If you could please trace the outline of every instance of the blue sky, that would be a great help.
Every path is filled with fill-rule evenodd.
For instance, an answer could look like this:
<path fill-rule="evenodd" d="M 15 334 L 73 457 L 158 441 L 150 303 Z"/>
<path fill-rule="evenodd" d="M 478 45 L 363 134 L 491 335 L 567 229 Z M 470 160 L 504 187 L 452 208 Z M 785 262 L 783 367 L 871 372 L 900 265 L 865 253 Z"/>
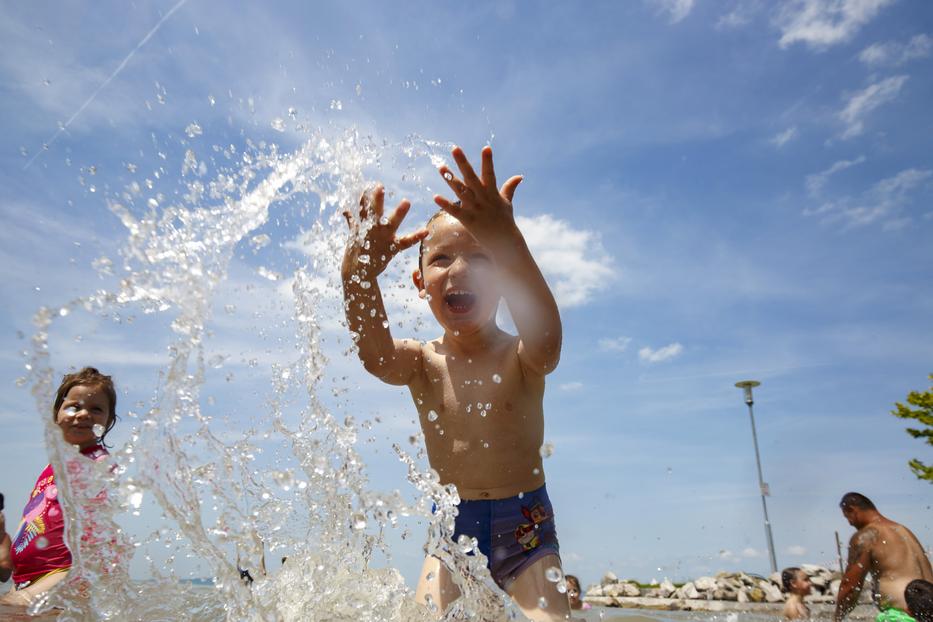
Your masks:
<path fill-rule="evenodd" d="M 471 154 L 492 143 L 500 173 L 526 175 L 515 199 L 522 226 L 561 303 L 565 335 L 562 363 L 548 383 L 546 436 L 556 447 L 546 465 L 566 566 L 592 582 L 608 568 L 623 576 L 679 578 L 728 568 L 767 571 L 748 419 L 735 380 L 756 377 L 758 430 L 780 565 L 834 560 L 833 530 L 850 534 L 835 505 L 843 492 L 859 489 L 932 546 L 931 486 L 914 480 L 905 462 L 926 452 L 887 411 L 910 390 L 925 388 L 933 357 L 933 245 L 932 81 L 933 7 L 911 0 L 804 0 L 792 2 L 673 0 L 592 3 L 330 3 L 224 3 L 188 2 L 2 5 L 0 28 L 5 51 L 0 60 L 0 199 L 3 308 L 0 312 L 0 364 L 7 389 L 0 396 L 0 452 L 7 464 L 0 477 L 11 519 L 46 461 L 40 417 L 26 388 L 16 388 L 35 310 L 117 285 L 91 265 L 103 255 L 117 262 L 127 232 L 106 203 L 148 177 L 162 204 L 180 200 L 186 148 L 208 161 L 213 147 L 274 140 L 283 153 L 299 148 L 311 127 L 332 134 L 351 126 L 390 145 L 380 176 L 415 202 L 409 227 L 432 212 L 430 166 L 398 156 L 408 136 L 461 145 Z M 240 243 L 215 306 L 213 349 L 229 358 L 204 387 L 233 430 L 261 427 L 272 367 L 294 344 L 288 281 L 307 260 L 299 199 L 290 199 L 265 229 L 269 245 Z M 139 316 L 130 308 L 120 322 L 78 311 L 56 325 L 51 344 L 56 371 L 93 363 L 117 377 L 122 412 L 144 412 L 166 363 L 170 314 Z M 413 432 L 407 395 L 371 380 L 342 350 L 334 324 L 328 373 L 353 390 L 333 408 L 382 421 L 371 443 L 361 442 L 374 489 L 412 492 L 388 446 Z M 411 581 L 420 561 L 420 527 L 412 520 L 412 539 L 392 538 L 394 562 Z M 417 335 L 433 337 L 424 309 L 403 307 L 410 290 L 398 290 L 406 328 L 424 323 Z M 128 415 L 114 435 L 125 443 L 138 420 Z M 261 277 L 259 266 L 281 273 L 281 283 Z"/>

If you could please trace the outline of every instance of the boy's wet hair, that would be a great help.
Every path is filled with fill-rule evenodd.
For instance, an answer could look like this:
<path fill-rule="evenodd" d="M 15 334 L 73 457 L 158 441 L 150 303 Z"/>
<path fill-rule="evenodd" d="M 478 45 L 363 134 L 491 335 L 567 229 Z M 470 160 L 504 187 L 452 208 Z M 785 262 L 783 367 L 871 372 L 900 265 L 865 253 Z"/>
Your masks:
<path fill-rule="evenodd" d="M 933 583 L 922 579 L 915 579 L 908 584 L 905 590 L 904 596 L 910 614 L 919 622 L 933 622 Z"/>
<path fill-rule="evenodd" d="M 839 505 L 844 510 L 848 508 L 854 508 L 862 510 L 876 510 L 876 507 L 870 499 L 860 493 L 854 492 L 847 492 L 842 498 Z"/>
<path fill-rule="evenodd" d="M 429 227 L 432 222 L 438 218 L 446 214 L 445 210 L 440 209 L 431 216 L 425 225 L 425 228 Z M 422 262 L 423 258 L 424 248 L 424 239 L 422 239 L 419 244 L 419 272 L 423 270 Z"/>
<path fill-rule="evenodd" d="M 801 568 L 797 567 L 790 567 L 783 570 L 781 574 L 781 580 L 783 589 L 786 593 L 791 591 L 792 582 L 796 579 L 798 572 L 801 572 Z"/>
<path fill-rule="evenodd" d="M 53 421 L 57 422 L 58 413 L 69 391 L 76 386 L 88 386 L 97 388 L 103 391 L 108 398 L 109 404 L 108 420 L 104 431 L 98 440 L 102 445 L 107 446 L 104 441 L 105 437 L 112 429 L 117 421 L 116 406 L 117 398 L 114 384 L 111 377 L 103 374 L 93 367 L 86 367 L 77 372 L 64 375 L 61 383 L 58 388 L 52 410 L 53 416 Z"/>

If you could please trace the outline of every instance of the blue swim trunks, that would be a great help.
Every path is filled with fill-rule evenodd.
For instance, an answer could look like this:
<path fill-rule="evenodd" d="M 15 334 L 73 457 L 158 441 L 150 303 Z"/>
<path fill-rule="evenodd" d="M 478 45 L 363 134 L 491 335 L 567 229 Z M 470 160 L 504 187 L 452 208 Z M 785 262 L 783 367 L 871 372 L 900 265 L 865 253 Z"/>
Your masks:
<path fill-rule="evenodd" d="M 491 575 L 498 585 L 504 589 L 525 569 L 543 556 L 550 554 L 559 555 L 559 546 L 556 532 L 553 509 L 547 494 L 545 484 L 538 489 L 511 498 L 492 500 L 461 500 L 455 524 L 454 542 L 462 534 L 476 538 L 479 550 L 488 558 Z"/>

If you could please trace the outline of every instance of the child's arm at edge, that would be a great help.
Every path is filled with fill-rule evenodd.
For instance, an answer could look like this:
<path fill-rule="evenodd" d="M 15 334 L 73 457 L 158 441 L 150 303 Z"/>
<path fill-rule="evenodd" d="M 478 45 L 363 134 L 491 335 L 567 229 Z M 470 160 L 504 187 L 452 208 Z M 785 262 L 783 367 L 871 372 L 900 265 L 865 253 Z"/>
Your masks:
<path fill-rule="evenodd" d="M 5 517 L 2 511 L 0 511 L 0 541 L 0 583 L 4 583 L 8 581 L 14 569 L 12 561 L 11 552 L 12 544 L 10 535 L 6 532 Z"/>
<path fill-rule="evenodd" d="M 404 199 L 387 219 L 382 220 L 385 190 L 381 185 L 376 187 L 370 199 L 364 195 L 358 219 L 345 212 L 351 231 L 351 237 L 345 252 L 341 269 L 346 317 L 350 331 L 354 334 L 359 356 L 366 370 L 388 384 L 404 385 L 409 383 L 416 369 L 420 368 L 421 346 L 417 341 L 392 339 L 378 278 L 395 255 L 417 243 L 427 235 L 425 228 L 406 236 L 396 237 L 397 229 L 410 208 L 410 203 Z M 370 202 L 374 213 L 374 222 L 362 241 L 357 233 L 361 220 L 366 219 Z M 361 255 L 368 255 L 367 261 L 361 261 Z"/>
<path fill-rule="evenodd" d="M 515 190 L 522 180 L 522 176 L 513 176 L 502 185 L 501 190 L 497 187 L 491 148 L 487 146 L 482 150 L 482 180 L 477 176 L 462 150 L 458 147 L 451 152 L 463 176 L 463 182 L 456 178 L 447 166 L 440 168 L 441 174 L 460 199 L 459 205 L 436 195 L 435 202 L 447 212 L 462 222 L 478 241 L 492 251 L 503 280 L 503 293 L 519 334 L 519 357 L 524 367 L 544 376 L 555 369 L 559 361 L 562 339 L 562 326 L 558 307 L 551 291 L 514 220 L 512 202 Z"/>

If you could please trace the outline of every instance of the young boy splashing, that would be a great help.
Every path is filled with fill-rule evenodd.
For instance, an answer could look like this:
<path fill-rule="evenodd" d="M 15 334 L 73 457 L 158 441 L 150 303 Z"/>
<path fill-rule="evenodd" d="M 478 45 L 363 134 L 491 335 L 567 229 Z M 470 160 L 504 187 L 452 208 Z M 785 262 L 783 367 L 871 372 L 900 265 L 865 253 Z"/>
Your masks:
<path fill-rule="evenodd" d="M 445 166 L 438 169 L 458 200 L 434 196 L 441 210 L 419 231 L 402 237 L 396 234 L 411 204 L 405 199 L 390 214 L 384 215 L 385 190 L 380 186 L 362 200 L 359 214 L 346 214 L 352 234 L 344 256 L 342 271 L 347 319 L 365 369 L 388 384 L 408 386 L 420 416 L 430 464 L 438 472 L 442 484 L 455 484 L 461 499 L 454 536 L 474 538 L 487 559 L 492 576 L 532 620 L 566 619 L 570 614 L 566 595 L 558 590 L 561 575 L 554 515 L 546 490 L 540 450 L 544 435 L 543 402 L 545 376 L 556 368 L 560 354 L 562 331 L 557 305 L 513 218 L 512 198 L 523 177 L 515 175 L 498 187 L 490 147 L 483 149 L 481 175 L 477 175 L 460 147 L 451 152 L 462 177 Z M 414 284 L 443 330 L 442 336 L 426 343 L 392 337 L 377 278 L 396 254 L 420 242 L 422 246 Z M 415 597 L 422 603 L 436 604 L 440 613 L 460 595 L 446 567 L 435 557 L 426 558 Z M 496 323 L 496 313 L 501 299 L 508 304 L 519 335 L 506 334 Z M 362 234 L 361 223 L 368 220 L 372 225 Z"/>

